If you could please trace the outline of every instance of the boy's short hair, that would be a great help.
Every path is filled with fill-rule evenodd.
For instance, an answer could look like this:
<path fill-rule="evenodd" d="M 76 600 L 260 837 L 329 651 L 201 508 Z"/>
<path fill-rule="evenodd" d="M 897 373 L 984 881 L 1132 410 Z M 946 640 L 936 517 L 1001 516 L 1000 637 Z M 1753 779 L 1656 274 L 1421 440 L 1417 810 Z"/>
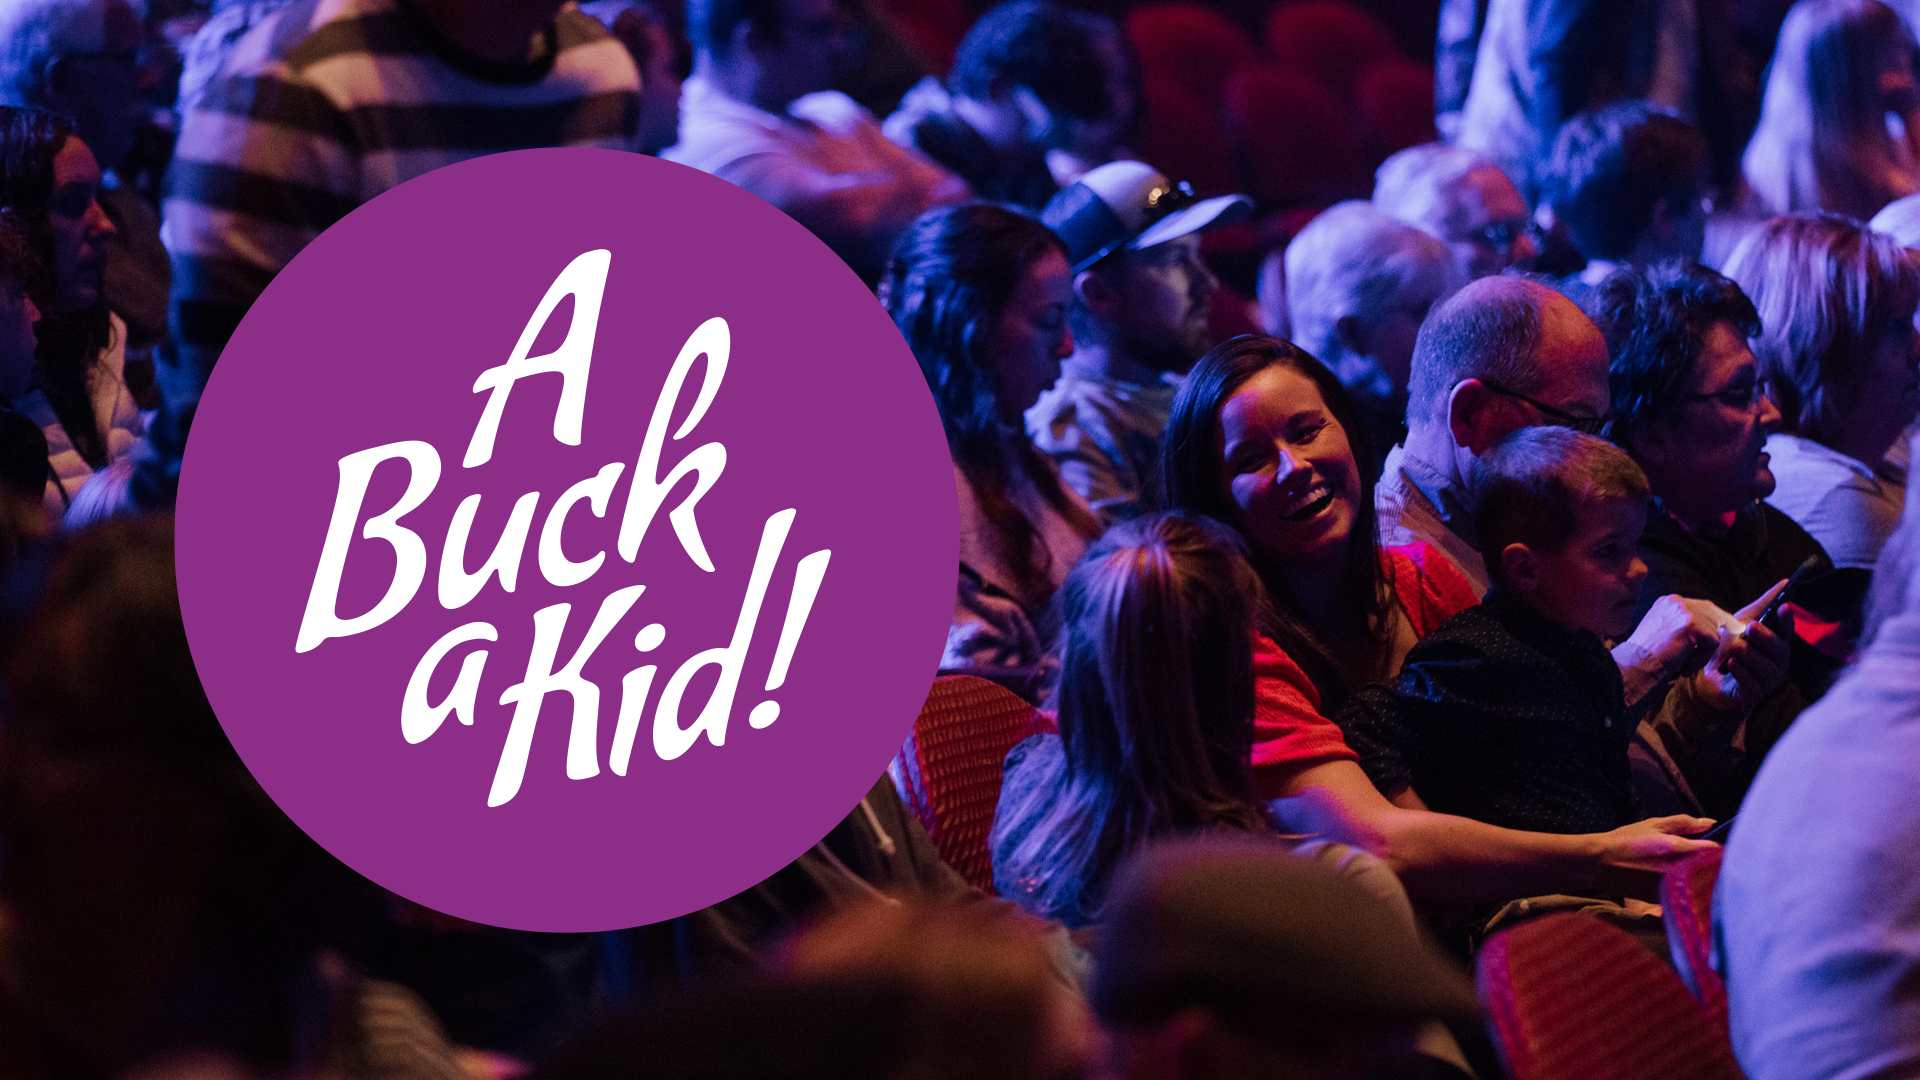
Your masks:
<path fill-rule="evenodd" d="M 1517 430 L 1474 461 L 1471 478 L 1476 534 L 1488 566 L 1497 576 L 1501 552 L 1508 544 L 1523 543 L 1538 552 L 1560 551 L 1578 528 L 1580 511 L 1585 503 L 1604 498 L 1646 499 L 1650 493 L 1649 482 L 1639 465 L 1622 449 L 1602 439 L 1557 426 L 1539 426 Z"/>

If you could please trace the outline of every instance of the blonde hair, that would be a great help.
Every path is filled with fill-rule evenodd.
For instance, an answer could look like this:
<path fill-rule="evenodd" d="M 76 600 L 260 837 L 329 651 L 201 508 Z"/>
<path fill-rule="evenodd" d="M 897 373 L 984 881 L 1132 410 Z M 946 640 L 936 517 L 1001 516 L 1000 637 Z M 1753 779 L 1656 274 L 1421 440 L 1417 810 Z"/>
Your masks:
<path fill-rule="evenodd" d="M 1856 401 L 1887 388 L 1865 385 L 1862 371 L 1889 324 L 1911 320 L 1920 304 L 1920 255 L 1850 219 L 1831 213 L 1778 216 L 1745 238 L 1730 257 L 1725 270 L 1752 301 L 1760 317 L 1761 333 L 1751 339 L 1752 350 L 1782 415 L 1782 429 L 1830 446 L 1839 438 Z"/>
<path fill-rule="evenodd" d="M 1801 0 L 1788 13 L 1781 29 L 1763 98 L 1761 117 L 1742 161 L 1747 182 L 1766 210 L 1775 213 L 1828 210 L 1867 219 L 1888 203 L 1920 189 L 1912 161 L 1902 161 L 1888 131 L 1880 78 L 1882 61 L 1892 54 L 1909 59 L 1916 50 L 1914 38 L 1897 14 L 1879 0 Z"/>

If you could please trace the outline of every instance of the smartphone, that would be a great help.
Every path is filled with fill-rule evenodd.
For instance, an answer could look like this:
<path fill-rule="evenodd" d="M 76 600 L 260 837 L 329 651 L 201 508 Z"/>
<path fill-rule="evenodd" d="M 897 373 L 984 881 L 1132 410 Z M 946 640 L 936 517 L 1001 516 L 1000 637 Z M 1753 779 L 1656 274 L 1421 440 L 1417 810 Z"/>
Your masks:
<path fill-rule="evenodd" d="M 1702 834 L 1697 838 L 1725 844 L 1729 836 L 1735 820 L 1735 816 L 1730 816 L 1720 821 L 1708 831 Z"/>
<path fill-rule="evenodd" d="M 1746 633 L 1751 633 L 1751 625 L 1765 625 L 1768 629 L 1777 633 L 1782 629 L 1779 623 L 1779 612 L 1783 603 L 1790 601 L 1796 592 L 1796 588 L 1810 571 L 1819 564 L 1819 555 L 1808 555 L 1791 574 L 1785 586 L 1768 605 L 1751 623 Z"/>

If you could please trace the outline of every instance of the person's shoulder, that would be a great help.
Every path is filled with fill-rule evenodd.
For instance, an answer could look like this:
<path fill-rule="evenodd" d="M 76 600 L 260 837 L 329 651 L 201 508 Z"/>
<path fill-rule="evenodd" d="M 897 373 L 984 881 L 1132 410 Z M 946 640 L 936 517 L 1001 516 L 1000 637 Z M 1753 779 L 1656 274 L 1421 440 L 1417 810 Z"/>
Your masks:
<path fill-rule="evenodd" d="M 1477 603 L 1478 599 L 1471 581 L 1450 556 L 1437 547 L 1423 540 L 1417 539 L 1383 548 L 1383 557 L 1394 576 L 1397 588 L 1403 580 L 1416 584 L 1423 599 L 1442 609 L 1441 618 L 1448 617 Z"/>
<path fill-rule="evenodd" d="M 793 101 L 788 108 L 789 115 L 809 122 L 833 134 L 846 137 L 879 133 L 879 126 L 872 113 L 843 92 L 828 90 L 807 94 Z"/>

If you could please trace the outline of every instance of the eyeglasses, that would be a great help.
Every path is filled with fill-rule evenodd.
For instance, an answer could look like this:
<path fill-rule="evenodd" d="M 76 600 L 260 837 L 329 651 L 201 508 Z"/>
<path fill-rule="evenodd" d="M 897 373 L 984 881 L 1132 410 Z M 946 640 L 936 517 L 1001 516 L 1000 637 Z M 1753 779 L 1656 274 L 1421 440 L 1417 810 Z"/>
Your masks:
<path fill-rule="evenodd" d="M 1525 220 L 1507 220 L 1492 223 L 1467 234 L 1466 239 L 1479 243 L 1483 243 L 1495 249 L 1503 251 L 1510 249 L 1527 230 L 1529 226 Z"/>
<path fill-rule="evenodd" d="M 1690 394 L 1683 396 L 1682 401 L 1689 403 L 1700 402 L 1716 402 L 1730 409 L 1751 411 L 1768 397 L 1768 380 L 1762 378 L 1743 388 L 1731 388 L 1709 393 Z"/>
<path fill-rule="evenodd" d="M 1480 379 L 1480 384 L 1497 393 L 1520 401 L 1532 407 L 1555 424 L 1581 433 L 1599 437 L 1612 418 L 1610 413 L 1597 416 L 1583 416 L 1571 413 L 1485 379 Z"/>

